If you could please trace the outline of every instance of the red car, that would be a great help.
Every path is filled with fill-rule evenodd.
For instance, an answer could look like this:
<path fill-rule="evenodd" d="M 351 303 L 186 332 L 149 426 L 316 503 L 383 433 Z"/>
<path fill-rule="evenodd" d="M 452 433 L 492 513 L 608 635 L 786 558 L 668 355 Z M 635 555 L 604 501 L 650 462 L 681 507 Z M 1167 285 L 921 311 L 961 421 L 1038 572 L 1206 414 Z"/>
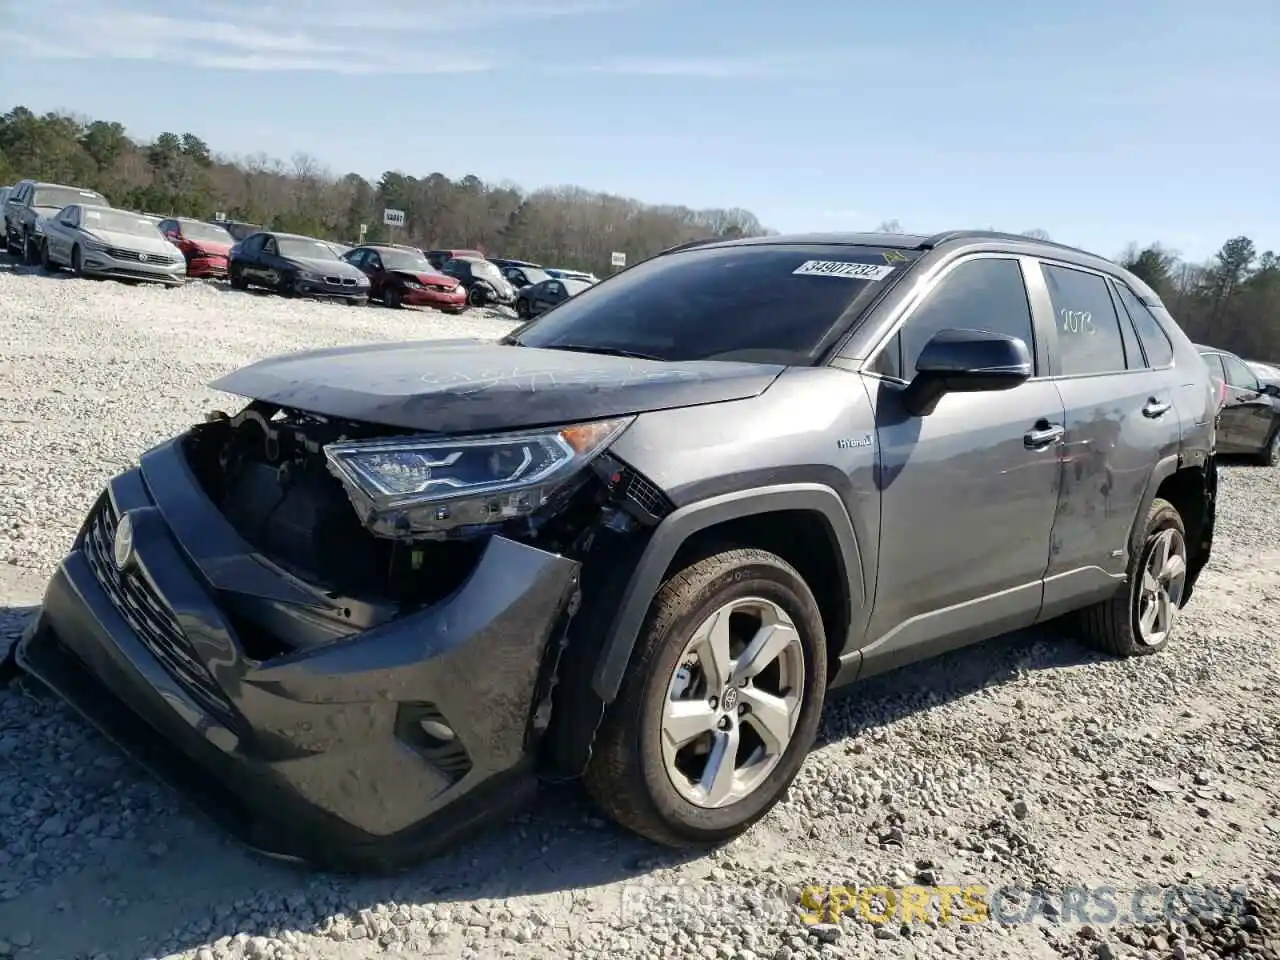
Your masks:
<path fill-rule="evenodd" d="M 367 245 L 354 248 L 343 255 L 343 259 L 360 269 L 370 280 L 369 298 L 394 309 L 404 305 L 429 306 L 451 313 L 460 313 L 467 306 L 467 292 L 454 277 L 447 276 L 436 270 L 418 250 L 392 246 Z"/>
<path fill-rule="evenodd" d="M 187 277 L 192 278 L 225 278 L 228 274 L 228 257 L 233 240 L 230 234 L 220 226 L 202 221 L 183 218 L 172 218 L 160 222 L 159 229 L 171 242 L 181 250 L 187 260 Z"/>

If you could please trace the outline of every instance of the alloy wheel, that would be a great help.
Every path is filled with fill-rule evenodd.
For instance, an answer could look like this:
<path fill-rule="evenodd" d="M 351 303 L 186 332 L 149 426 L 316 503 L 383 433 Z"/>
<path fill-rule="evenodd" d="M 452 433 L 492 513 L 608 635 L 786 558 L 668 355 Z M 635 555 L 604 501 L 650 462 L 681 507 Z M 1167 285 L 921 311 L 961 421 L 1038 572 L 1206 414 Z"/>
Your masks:
<path fill-rule="evenodd" d="M 1179 530 L 1168 528 L 1157 534 L 1150 543 L 1139 589 L 1137 617 L 1138 635 L 1141 642 L 1148 646 L 1158 646 L 1166 640 L 1182 598 L 1187 575 L 1187 553 L 1185 540 Z"/>
<path fill-rule="evenodd" d="M 705 808 L 722 808 L 751 794 L 771 774 L 792 740 L 802 707 L 805 664 L 800 636 L 788 613 L 771 601 L 751 597 L 737 599 L 716 610 L 692 633 L 671 678 L 661 720 L 663 757 L 668 776 L 677 793 L 691 804 Z"/>

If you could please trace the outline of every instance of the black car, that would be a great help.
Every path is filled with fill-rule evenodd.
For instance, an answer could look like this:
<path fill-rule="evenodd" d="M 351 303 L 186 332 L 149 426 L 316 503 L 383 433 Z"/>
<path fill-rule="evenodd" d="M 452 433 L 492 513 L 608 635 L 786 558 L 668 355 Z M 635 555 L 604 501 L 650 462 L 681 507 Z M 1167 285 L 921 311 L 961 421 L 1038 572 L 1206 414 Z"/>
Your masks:
<path fill-rule="evenodd" d="M 508 268 L 527 268 L 540 269 L 541 265 L 533 262 L 509 258 L 487 257 L 489 261 L 499 267 L 505 274 Z"/>
<path fill-rule="evenodd" d="M 229 253 L 228 280 L 233 289 L 244 290 L 254 286 L 271 290 L 283 296 L 306 296 L 341 299 L 353 305 L 367 304 L 370 287 L 369 279 L 358 269 L 341 258 L 331 243 L 313 238 L 284 233 L 258 232 L 233 245 Z"/>
<path fill-rule="evenodd" d="M 515 305 L 518 318 L 529 319 L 540 315 L 593 285 L 585 281 L 568 279 L 556 279 L 548 277 L 518 290 Z"/>
<path fill-rule="evenodd" d="M 491 304 L 511 305 L 516 299 L 516 289 L 501 273 L 498 267 L 486 259 L 470 257 L 455 257 L 445 262 L 440 268 L 441 272 L 456 279 L 468 291 L 468 304 L 479 307 Z"/>
<path fill-rule="evenodd" d="M 1151 657 L 1175 643 L 1181 613 L 1212 554 L 1216 513 L 1215 396 L 1207 367 L 1151 287 L 1115 263 L 1066 246 L 1015 235 L 957 230 L 930 237 L 881 233 L 721 239 L 660 254 L 602 281 L 503 338 L 366 344 L 265 358 L 209 385 L 246 401 L 150 449 L 98 497 L 4 669 L 32 673 L 258 848 L 326 865 L 378 867 L 405 863 L 455 841 L 459 833 L 524 804 L 539 780 L 581 778 L 598 805 L 622 825 L 669 847 L 718 845 L 750 828 L 786 794 L 815 740 L 830 690 L 1010 631 L 1074 616 L 1075 635 L 1116 657 Z"/>
<path fill-rule="evenodd" d="M 1250 456 L 1264 466 L 1280 466 L 1280 385 L 1260 381 L 1248 364 L 1240 357 L 1227 351 L 1204 345 L 1196 345 L 1209 368 L 1211 376 L 1223 386 L 1217 440 L 1219 453 Z"/>
<path fill-rule="evenodd" d="M 506 265 L 497 264 L 503 275 L 512 285 L 516 289 L 517 293 L 523 288 L 535 285 L 551 278 L 552 277 L 539 267 Z"/>

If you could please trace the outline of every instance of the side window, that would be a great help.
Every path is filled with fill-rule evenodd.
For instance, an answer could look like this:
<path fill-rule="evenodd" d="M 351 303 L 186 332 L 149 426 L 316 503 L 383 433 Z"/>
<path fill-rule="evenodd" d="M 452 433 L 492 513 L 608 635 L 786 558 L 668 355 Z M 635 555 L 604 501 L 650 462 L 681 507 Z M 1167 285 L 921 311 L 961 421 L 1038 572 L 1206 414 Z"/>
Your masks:
<path fill-rule="evenodd" d="M 367 255 L 367 251 L 360 249 L 354 249 L 342 255 L 342 259 L 346 260 L 350 264 L 362 270 L 366 268 L 365 260 Z"/>
<path fill-rule="evenodd" d="M 1222 360 L 1226 370 L 1226 379 L 1231 386 L 1256 391 L 1260 389 L 1259 381 L 1256 377 L 1243 362 L 1234 357 L 1222 355 Z"/>
<path fill-rule="evenodd" d="M 1148 308 L 1125 283 L 1116 282 L 1116 286 L 1122 303 L 1133 323 L 1146 355 L 1148 364 L 1152 367 L 1163 367 L 1172 363 L 1174 355 L 1172 344 L 1160 323 Z"/>
<path fill-rule="evenodd" d="M 263 254 L 271 256 L 277 255 L 278 251 L 278 246 L 274 237 L 269 237 L 261 242 L 261 249 Z"/>
<path fill-rule="evenodd" d="M 1144 357 L 1144 352 L 1140 346 L 1137 334 L 1133 324 L 1128 318 L 1126 310 L 1119 302 L 1119 295 L 1114 281 L 1108 279 L 1108 288 L 1112 298 L 1113 305 L 1118 317 L 1127 369 L 1132 370 L 1148 369 L 1148 363 Z"/>
<path fill-rule="evenodd" d="M 383 265 L 379 254 L 373 251 L 367 251 L 365 258 L 364 267 L 367 269 L 378 270 L 382 269 Z"/>
<path fill-rule="evenodd" d="M 548 297 L 557 297 L 561 294 L 562 288 L 558 282 L 551 282 L 547 287 L 545 292 Z"/>
<path fill-rule="evenodd" d="M 1226 378 L 1226 374 L 1223 365 L 1221 355 L 1216 353 L 1206 353 L 1201 355 L 1209 370 L 1211 376 L 1216 378 L 1225 382 Z"/>
<path fill-rule="evenodd" d="M 1034 331 L 1031 313 L 1020 266 L 1016 259 L 983 257 L 967 261 L 955 267 L 911 314 L 895 336 L 878 357 L 873 369 L 884 375 L 910 381 L 916 374 L 916 361 L 926 344 L 941 330 L 950 328 L 975 329 L 1021 338 L 1034 358 Z"/>
<path fill-rule="evenodd" d="M 1063 376 L 1080 376 L 1126 370 L 1124 346 L 1117 313 L 1108 289 L 1107 281 L 1101 276 L 1078 270 L 1041 263 L 1055 315 Z"/>

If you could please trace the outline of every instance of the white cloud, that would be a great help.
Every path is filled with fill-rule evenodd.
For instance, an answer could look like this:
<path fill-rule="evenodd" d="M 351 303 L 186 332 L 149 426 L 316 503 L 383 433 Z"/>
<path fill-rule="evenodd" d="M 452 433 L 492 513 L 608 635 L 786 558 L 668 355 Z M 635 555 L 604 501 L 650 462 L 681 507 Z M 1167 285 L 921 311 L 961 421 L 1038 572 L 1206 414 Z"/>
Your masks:
<path fill-rule="evenodd" d="M 445 0 L 427 6 L 413 0 L 390 0 L 362 7 L 345 0 L 303 0 L 256 3 L 243 0 L 211 0 L 192 9 L 192 18 L 174 15 L 171 3 L 162 8 L 143 0 L 103 0 L 88 8 L 72 0 L 46 0 L 7 25 L 20 53 L 38 59 L 139 60 L 176 63 L 188 66 L 243 71 L 314 71 L 345 74 L 419 74 L 468 73 L 499 68 L 503 61 L 494 53 L 473 51 L 458 39 L 474 40 L 474 27 L 585 15 L 619 8 L 631 0 Z M 494 39 L 510 40 L 513 31 L 493 30 Z"/>

